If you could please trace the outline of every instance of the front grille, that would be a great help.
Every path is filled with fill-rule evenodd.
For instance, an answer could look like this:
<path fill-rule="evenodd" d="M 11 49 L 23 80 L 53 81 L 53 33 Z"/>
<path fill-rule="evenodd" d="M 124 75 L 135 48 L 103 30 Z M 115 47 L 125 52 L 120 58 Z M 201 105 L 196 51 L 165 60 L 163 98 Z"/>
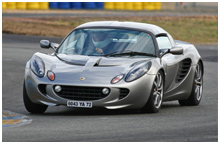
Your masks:
<path fill-rule="evenodd" d="M 57 95 L 63 98 L 71 100 L 97 100 L 102 99 L 108 96 L 109 95 L 105 95 L 102 93 L 102 89 L 105 87 L 87 87 L 71 86 L 61 86 L 62 89 L 61 92 L 55 92 Z M 119 99 L 123 99 L 124 98 L 129 94 L 129 90 L 125 88 L 119 88 L 120 92 Z"/>
<path fill-rule="evenodd" d="M 102 92 L 103 87 L 87 87 L 71 86 L 61 86 L 62 89 L 61 92 L 55 92 L 57 95 L 63 98 L 73 100 L 97 100 L 102 99 L 108 96 L 109 95 L 104 95 Z"/>

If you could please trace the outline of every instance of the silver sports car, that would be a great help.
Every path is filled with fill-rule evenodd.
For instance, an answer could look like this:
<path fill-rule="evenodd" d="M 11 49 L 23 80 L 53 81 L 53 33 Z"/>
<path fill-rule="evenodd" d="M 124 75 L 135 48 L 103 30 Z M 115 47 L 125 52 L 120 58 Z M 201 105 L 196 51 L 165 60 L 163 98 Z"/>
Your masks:
<path fill-rule="evenodd" d="M 163 101 L 169 101 L 178 100 L 180 105 L 198 105 L 201 101 L 203 89 L 203 77 L 204 69 L 202 59 L 194 45 L 184 42 L 174 40 L 170 34 L 163 29 L 155 25 L 132 22 L 104 21 L 99 22 L 91 22 L 80 25 L 68 34 L 60 44 L 53 43 L 46 40 L 41 40 L 39 45 L 43 48 L 52 48 L 55 53 L 49 54 L 36 52 L 26 64 L 23 91 L 24 104 L 27 110 L 32 113 L 41 113 L 45 112 L 48 106 L 55 106 L 64 105 L 68 107 L 87 108 L 102 107 L 108 109 L 140 109 L 144 112 L 151 113 L 155 113 L 159 111 Z"/>

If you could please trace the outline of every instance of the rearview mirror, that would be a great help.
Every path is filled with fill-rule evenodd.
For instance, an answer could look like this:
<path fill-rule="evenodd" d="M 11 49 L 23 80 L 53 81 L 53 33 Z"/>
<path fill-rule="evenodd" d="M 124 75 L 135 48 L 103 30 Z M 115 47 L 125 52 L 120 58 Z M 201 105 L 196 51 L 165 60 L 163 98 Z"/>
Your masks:
<path fill-rule="evenodd" d="M 48 40 L 41 40 L 40 43 L 40 47 L 42 48 L 46 48 L 46 49 L 50 48 L 50 41 Z"/>
<path fill-rule="evenodd" d="M 163 50 L 164 49 L 160 50 L 161 55 L 160 56 L 161 58 L 168 53 L 170 53 L 174 55 L 179 55 L 183 54 L 183 48 L 181 47 L 172 47 L 174 48 Z"/>
<path fill-rule="evenodd" d="M 181 47 L 175 47 L 169 50 L 170 53 L 175 55 L 179 55 L 183 54 L 183 48 Z"/>
<path fill-rule="evenodd" d="M 59 46 L 59 44 L 51 42 L 48 40 L 41 40 L 40 43 L 41 48 L 46 48 L 47 49 L 52 48 L 56 53 L 56 48 L 60 47 Z"/>

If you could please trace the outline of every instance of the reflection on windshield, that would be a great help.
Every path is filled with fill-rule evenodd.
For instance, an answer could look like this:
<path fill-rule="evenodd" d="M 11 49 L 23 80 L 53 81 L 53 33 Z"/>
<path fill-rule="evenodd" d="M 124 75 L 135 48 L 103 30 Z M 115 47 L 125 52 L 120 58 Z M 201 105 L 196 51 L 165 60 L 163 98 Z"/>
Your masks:
<path fill-rule="evenodd" d="M 73 32 L 69 35 L 60 47 L 58 51 L 58 53 L 60 53 L 68 55 L 77 55 L 102 56 L 117 52 L 132 51 L 142 53 L 147 53 L 149 57 L 151 55 L 155 55 L 155 49 L 152 38 L 150 35 L 144 32 L 130 30 L 118 29 L 81 29 Z"/>

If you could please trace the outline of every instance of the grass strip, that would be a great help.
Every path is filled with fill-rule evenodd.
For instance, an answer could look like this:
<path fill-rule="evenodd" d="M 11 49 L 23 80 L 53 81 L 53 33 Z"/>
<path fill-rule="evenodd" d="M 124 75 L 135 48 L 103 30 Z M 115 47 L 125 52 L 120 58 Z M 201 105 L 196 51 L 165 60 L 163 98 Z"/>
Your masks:
<path fill-rule="evenodd" d="M 94 21 L 132 21 L 146 23 L 154 24 L 160 26 L 172 35 L 174 39 L 185 41 L 192 43 L 209 44 L 218 44 L 218 16 L 209 16 L 203 15 L 201 16 L 192 16 L 170 17 L 151 17 L 147 16 L 133 17 L 130 16 L 126 17 L 71 17 L 53 18 L 55 17 L 47 18 L 19 18 L 3 17 L 2 26 L 2 32 L 5 33 L 23 35 L 34 35 L 47 36 L 60 37 L 64 37 L 73 29 L 77 26 L 84 23 Z"/>

